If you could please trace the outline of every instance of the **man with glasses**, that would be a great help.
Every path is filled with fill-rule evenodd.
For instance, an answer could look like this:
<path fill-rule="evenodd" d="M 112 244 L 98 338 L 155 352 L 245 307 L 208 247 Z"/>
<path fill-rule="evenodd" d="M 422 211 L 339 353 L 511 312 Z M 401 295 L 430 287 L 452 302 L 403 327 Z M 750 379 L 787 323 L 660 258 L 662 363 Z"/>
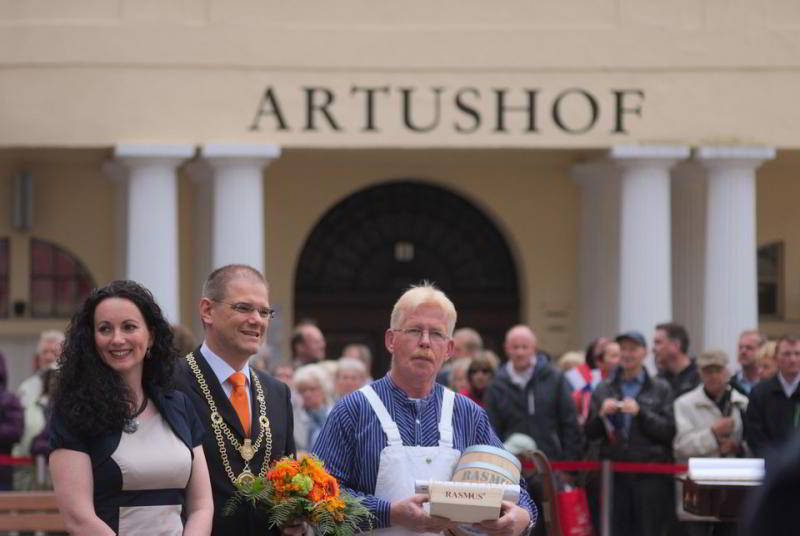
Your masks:
<path fill-rule="evenodd" d="M 390 529 L 397 533 L 424 532 L 436 533 L 453 526 L 449 520 L 430 516 L 423 507 L 427 496 L 415 494 L 415 480 L 450 480 L 461 452 L 472 444 L 488 444 L 502 449 L 502 444 L 492 430 L 485 412 L 465 397 L 456 394 L 435 382 L 436 375 L 453 350 L 452 332 L 457 318 L 455 308 L 445 294 L 428 283 L 408 289 L 395 304 L 390 319 L 390 327 L 385 333 L 385 346 L 392 356 L 390 369 L 386 376 L 342 398 L 334 407 L 312 450 L 345 489 L 363 498 L 365 506 L 375 515 L 374 529 Z M 530 530 L 537 518 L 537 511 L 524 488 L 518 504 L 504 501 L 499 520 L 480 522 L 480 529 L 495 536 L 517 536 Z"/>
<path fill-rule="evenodd" d="M 203 446 L 208 463 L 214 501 L 213 535 L 278 534 L 277 530 L 267 531 L 268 522 L 264 514 L 243 503 L 232 516 L 223 514 L 224 507 L 235 492 L 237 483 L 247 482 L 254 475 L 263 473 L 270 461 L 295 453 L 292 410 L 289 391 L 286 385 L 261 372 L 249 367 L 248 360 L 265 341 L 267 324 L 275 313 L 269 306 L 267 282 L 259 271 L 246 265 L 228 265 L 213 271 L 204 284 L 198 310 L 205 330 L 205 340 L 199 348 L 181 360 L 176 371 L 176 385 L 188 395 L 206 428 Z M 301 524 L 280 529 L 283 534 L 300 534 L 304 530 Z"/>

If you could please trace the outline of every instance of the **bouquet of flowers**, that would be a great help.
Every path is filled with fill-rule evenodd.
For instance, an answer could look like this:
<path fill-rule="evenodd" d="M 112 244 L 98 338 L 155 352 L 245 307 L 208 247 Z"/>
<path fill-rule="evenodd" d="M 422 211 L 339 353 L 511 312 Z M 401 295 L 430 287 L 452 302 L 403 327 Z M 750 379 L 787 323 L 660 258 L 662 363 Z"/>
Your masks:
<path fill-rule="evenodd" d="M 347 493 L 340 492 L 338 481 L 325 470 L 322 461 L 312 456 L 306 456 L 299 459 L 285 457 L 275 462 L 265 475 L 259 475 L 250 482 L 240 485 L 236 496 L 226 505 L 225 513 L 230 514 L 243 502 L 247 502 L 258 508 L 266 508 L 269 518 L 269 528 L 285 525 L 300 517 L 310 523 L 318 536 L 350 536 L 361 531 L 360 527 L 366 522 L 372 525 L 372 515 L 359 499 Z"/>

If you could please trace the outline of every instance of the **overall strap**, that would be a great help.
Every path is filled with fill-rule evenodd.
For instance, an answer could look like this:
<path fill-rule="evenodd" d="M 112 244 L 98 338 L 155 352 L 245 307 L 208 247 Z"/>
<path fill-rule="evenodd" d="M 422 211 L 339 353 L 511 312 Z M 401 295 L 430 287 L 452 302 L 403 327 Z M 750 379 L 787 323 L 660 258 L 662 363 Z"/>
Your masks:
<path fill-rule="evenodd" d="M 387 438 L 388 446 L 401 446 L 403 445 L 399 430 L 396 424 L 391 418 L 391 416 L 373 388 L 368 384 L 358 390 L 363 393 L 378 418 L 382 428 Z"/>
<path fill-rule="evenodd" d="M 443 388 L 443 397 L 441 413 L 441 419 L 439 425 L 439 432 L 440 436 L 439 445 L 444 447 L 453 448 L 453 432 L 452 421 L 453 409 L 455 397 L 455 393 L 451 390 L 447 388 Z"/>

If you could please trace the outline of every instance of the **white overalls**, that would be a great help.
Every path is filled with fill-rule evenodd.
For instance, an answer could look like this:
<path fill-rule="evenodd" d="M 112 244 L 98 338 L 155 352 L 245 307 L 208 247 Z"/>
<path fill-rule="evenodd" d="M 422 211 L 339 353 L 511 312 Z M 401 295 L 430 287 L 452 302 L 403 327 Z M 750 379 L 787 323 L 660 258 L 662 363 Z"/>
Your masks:
<path fill-rule="evenodd" d="M 403 500 L 415 495 L 415 480 L 431 480 L 450 481 L 461 452 L 453 448 L 453 437 L 452 418 L 455 393 L 448 389 L 444 389 L 439 428 L 439 445 L 430 447 L 414 446 L 404 446 L 398 428 L 375 391 L 368 385 L 360 389 L 375 412 L 387 439 L 387 445 L 381 452 L 374 496 L 389 501 Z M 434 533 L 417 533 L 402 527 L 391 527 L 377 530 L 382 535 L 405 535 L 409 534 L 434 536 Z"/>

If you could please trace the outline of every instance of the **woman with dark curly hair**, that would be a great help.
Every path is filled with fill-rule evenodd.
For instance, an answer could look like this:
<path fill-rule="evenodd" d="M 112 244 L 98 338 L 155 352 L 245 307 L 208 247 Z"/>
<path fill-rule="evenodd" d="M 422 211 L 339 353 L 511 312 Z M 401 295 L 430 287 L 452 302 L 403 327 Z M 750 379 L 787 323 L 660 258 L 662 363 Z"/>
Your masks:
<path fill-rule="evenodd" d="M 51 446 L 50 467 L 59 507 L 71 534 L 112 535 L 116 534 L 205 535 L 210 534 L 213 505 L 207 467 L 201 444 L 204 430 L 190 402 L 183 393 L 170 389 L 176 355 L 170 326 L 149 291 L 133 281 L 115 281 L 92 292 L 70 323 L 61 357 L 51 425 Z"/>

